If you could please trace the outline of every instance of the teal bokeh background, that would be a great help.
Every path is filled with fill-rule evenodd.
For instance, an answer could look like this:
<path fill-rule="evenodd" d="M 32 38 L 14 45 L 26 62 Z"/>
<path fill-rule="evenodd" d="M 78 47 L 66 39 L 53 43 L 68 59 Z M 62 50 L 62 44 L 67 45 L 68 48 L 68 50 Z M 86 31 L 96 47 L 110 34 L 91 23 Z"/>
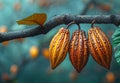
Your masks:
<path fill-rule="evenodd" d="M 44 57 L 41 52 L 43 48 L 48 48 L 49 46 L 50 41 L 54 35 L 61 27 L 65 27 L 65 25 L 61 25 L 56 27 L 44 35 L 40 35 L 33 37 L 25 38 L 23 42 L 16 42 L 12 40 L 7 46 L 4 46 L 1 42 L 0 47 L 0 83 L 110 83 L 108 82 L 107 81 L 106 76 L 110 71 L 115 76 L 115 80 L 114 83 L 119 83 L 120 81 L 120 68 L 119 64 L 115 61 L 114 56 L 114 52 L 112 61 L 111 68 L 110 70 L 107 70 L 99 65 L 93 60 L 91 56 L 90 57 L 88 62 L 84 69 L 82 70 L 80 74 L 77 74 L 71 64 L 68 55 L 67 56 L 63 63 L 58 66 L 55 70 L 51 70 L 49 66 L 49 60 Z M 0 26 L 4 26 L 3 25 L 7 27 L 8 31 L 21 30 L 29 28 L 33 28 L 37 26 L 32 26 L 18 25 L 15 20 L 19 20 L 31 15 L 35 13 L 43 13 L 43 12 L 47 14 L 47 20 L 46 22 L 53 18 L 57 15 L 66 14 L 72 14 L 77 15 L 81 13 L 86 6 L 86 4 L 90 1 L 88 0 L 41 0 L 41 2 L 38 0 L 0 0 Z M 119 5 L 120 5 L 120 1 L 118 0 L 94 0 L 98 3 L 102 4 L 102 5 L 106 4 L 110 6 L 112 8 L 108 11 L 104 10 L 104 8 L 100 8 L 102 7 L 98 5 L 94 6 L 92 3 L 88 10 L 86 14 L 89 15 L 101 15 L 106 14 L 104 15 L 111 14 L 120 14 Z M 114 25 L 110 24 L 95 24 L 95 25 L 100 27 L 108 36 L 111 41 L 111 37 L 112 33 L 118 28 Z M 31 58 L 29 54 L 29 50 L 32 46 L 38 46 L 39 48 L 40 53 L 38 58 L 34 60 L 31 60 Z M 20 73 L 16 75 L 12 75 L 10 71 L 10 67 L 14 64 L 16 64 L 21 71 L 18 72 Z M 89 28 L 90 28 L 90 24 L 81 24 L 81 29 L 86 31 L 86 35 Z M 14 78 L 12 81 L 7 81 L 4 79 L 4 74 L 7 74 L 11 79 Z M 70 27 L 71 36 L 73 31 L 77 29 L 77 28 L 76 24 Z M 29 60 L 30 58 L 30 62 L 21 67 L 21 64 L 25 64 L 23 63 L 26 59 Z M 46 4 L 42 4 L 42 2 L 46 1 Z"/>

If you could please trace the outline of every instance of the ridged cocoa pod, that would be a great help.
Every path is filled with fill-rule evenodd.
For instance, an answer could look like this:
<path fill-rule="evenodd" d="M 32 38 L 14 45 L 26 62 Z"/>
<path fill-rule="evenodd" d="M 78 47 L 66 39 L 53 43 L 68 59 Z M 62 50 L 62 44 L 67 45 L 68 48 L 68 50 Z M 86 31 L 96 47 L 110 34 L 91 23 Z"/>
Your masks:
<path fill-rule="evenodd" d="M 65 28 L 61 28 L 58 32 L 53 38 L 51 41 L 49 48 L 49 55 L 51 64 L 51 68 L 54 69 L 64 60 L 67 54 L 69 44 L 70 38 L 70 34 L 69 30 Z"/>
<path fill-rule="evenodd" d="M 69 53 L 70 56 L 69 57 L 71 62 L 75 69 L 79 72 L 83 69 L 86 64 L 88 60 L 88 56 L 89 58 L 88 54 L 88 50 L 87 41 L 85 36 L 85 32 L 81 30 L 77 30 L 73 33 L 72 38 L 70 42 Z"/>
<path fill-rule="evenodd" d="M 90 52 L 95 61 L 102 66 L 108 69 L 110 68 L 110 66 L 112 58 L 112 48 L 110 43 L 107 37 L 101 29 L 97 27 L 95 27 L 91 28 L 88 32 L 88 43 Z"/>

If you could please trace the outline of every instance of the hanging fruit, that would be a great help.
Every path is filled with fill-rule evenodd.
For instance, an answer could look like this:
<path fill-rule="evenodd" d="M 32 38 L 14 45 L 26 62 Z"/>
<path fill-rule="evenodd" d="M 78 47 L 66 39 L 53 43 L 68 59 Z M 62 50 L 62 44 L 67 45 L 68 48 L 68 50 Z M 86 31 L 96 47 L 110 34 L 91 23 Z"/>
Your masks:
<path fill-rule="evenodd" d="M 88 50 L 87 41 L 85 36 L 85 32 L 81 30 L 77 30 L 73 33 L 72 38 L 70 42 L 69 53 L 70 57 L 69 55 L 70 59 L 70 60 L 75 69 L 79 72 L 83 69 L 86 64 L 88 60 Z"/>
<path fill-rule="evenodd" d="M 102 66 L 108 69 L 110 68 L 110 66 L 112 58 L 112 48 L 107 36 L 106 36 L 102 30 L 98 27 L 94 27 L 94 25 L 90 30 L 89 28 L 88 35 L 88 43 L 90 52 L 95 61 Z"/>
<path fill-rule="evenodd" d="M 65 28 L 61 28 L 58 32 L 53 38 L 50 44 L 49 49 L 49 53 L 50 61 L 52 69 L 55 69 L 65 58 L 66 57 L 69 45 L 69 42 L 70 38 L 69 40 L 70 34 L 69 30 Z"/>

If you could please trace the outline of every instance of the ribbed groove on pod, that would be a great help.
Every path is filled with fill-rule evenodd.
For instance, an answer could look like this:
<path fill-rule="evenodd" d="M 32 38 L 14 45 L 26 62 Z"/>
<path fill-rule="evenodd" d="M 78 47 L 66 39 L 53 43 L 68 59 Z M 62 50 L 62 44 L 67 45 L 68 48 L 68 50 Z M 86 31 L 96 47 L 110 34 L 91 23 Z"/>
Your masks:
<path fill-rule="evenodd" d="M 49 48 L 49 53 L 51 65 L 52 69 L 54 69 L 65 59 L 68 49 L 68 47 L 70 39 L 69 40 L 70 35 L 69 30 L 64 28 L 61 28 L 56 35 L 55 35 L 51 41 Z"/>
<path fill-rule="evenodd" d="M 100 45 L 102 43 L 102 40 L 98 37 L 99 33 L 96 33 L 96 31 L 94 29 L 92 33 L 93 33 L 93 37 L 94 37 L 93 39 L 94 39 L 95 42 L 97 47 L 98 55 L 99 55 L 99 59 L 100 59 L 104 66 L 107 66 L 107 63 L 105 62 L 105 59 L 106 59 L 106 55 L 104 55 L 104 53 L 102 49 L 104 49 L 102 45 Z M 103 57 L 103 56 L 105 56 Z M 99 41 L 99 42 L 98 42 Z M 102 65 L 102 64 L 101 65 Z"/>
<path fill-rule="evenodd" d="M 103 40 L 105 40 L 104 43 L 105 43 L 104 47 L 106 47 L 106 50 L 108 50 L 108 51 L 105 51 L 107 55 L 107 57 L 106 57 L 107 59 L 106 59 L 108 63 L 110 64 L 112 59 L 112 48 L 111 45 L 107 37 L 104 36 L 107 36 L 102 31 L 100 33 L 102 35 Z M 97 29 L 97 31 L 100 31 L 100 29 Z M 111 57 L 109 56 L 108 55 L 111 55 Z M 105 41 L 107 41 L 106 43 Z M 107 45 L 105 46 L 105 45 Z"/>
<path fill-rule="evenodd" d="M 75 69 L 79 72 L 83 69 L 86 64 L 88 60 L 88 48 L 86 39 L 84 31 L 80 30 L 76 30 L 73 34 L 70 42 L 69 53 L 69 57 L 71 62 Z"/>
<path fill-rule="evenodd" d="M 88 44 L 90 52 L 92 56 L 98 64 L 99 64 L 104 67 L 108 69 L 110 68 L 110 65 L 112 57 L 112 48 L 110 43 L 107 37 L 100 28 L 96 27 L 91 28 L 88 32 Z"/>

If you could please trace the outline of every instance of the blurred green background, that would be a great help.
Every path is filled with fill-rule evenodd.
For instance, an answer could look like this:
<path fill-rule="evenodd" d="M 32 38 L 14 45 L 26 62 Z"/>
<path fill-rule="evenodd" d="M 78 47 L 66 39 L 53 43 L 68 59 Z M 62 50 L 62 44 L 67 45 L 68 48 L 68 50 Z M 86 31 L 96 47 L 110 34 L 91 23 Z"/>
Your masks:
<path fill-rule="evenodd" d="M 49 44 L 51 40 L 54 35 L 61 27 L 65 27 L 65 25 L 61 25 L 56 27 L 50 31 L 46 34 L 22 39 L 22 38 L 1 43 L 0 46 L 0 83 L 120 83 L 120 65 L 118 64 L 114 58 L 114 52 L 110 70 L 107 70 L 99 65 L 93 60 L 91 56 L 90 55 L 89 60 L 87 64 L 83 70 L 79 73 L 76 72 L 70 62 L 68 57 L 54 70 L 51 69 L 48 57 L 48 50 Z M 93 0 L 95 1 L 87 0 L 0 0 L 0 32 L 12 31 L 17 30 L 22 30 L 24 29 L 38 27 L 36 26 L 32 26 L 18 25 L 15 20 L 20 20 L 35 13 L 46 13 L 47 15 L 47 21 L 48 21 L 53 18 L 57 15 L 67 14 L 80 15 L 83 11 L 84 13 L 82 14 L 89 15 L 99 15 L 116 14 L 120 14 L 119 4 L 120 6 L 120 0 Z M 94 24 L 100 27 L 106 34 L 109 38 L 111 41 L 111 37 L 117 27 L 115 25 L 109 24 Z M 86 34 L 91 25 L 89 24 L 81 24 L 81 29 L 86 31 Z M 71 36 L 73 31 L 77 29 L 77 25 L 74 25 L 70 27 Z M 88 6 L 88 8 L 85 7 Z"/>

